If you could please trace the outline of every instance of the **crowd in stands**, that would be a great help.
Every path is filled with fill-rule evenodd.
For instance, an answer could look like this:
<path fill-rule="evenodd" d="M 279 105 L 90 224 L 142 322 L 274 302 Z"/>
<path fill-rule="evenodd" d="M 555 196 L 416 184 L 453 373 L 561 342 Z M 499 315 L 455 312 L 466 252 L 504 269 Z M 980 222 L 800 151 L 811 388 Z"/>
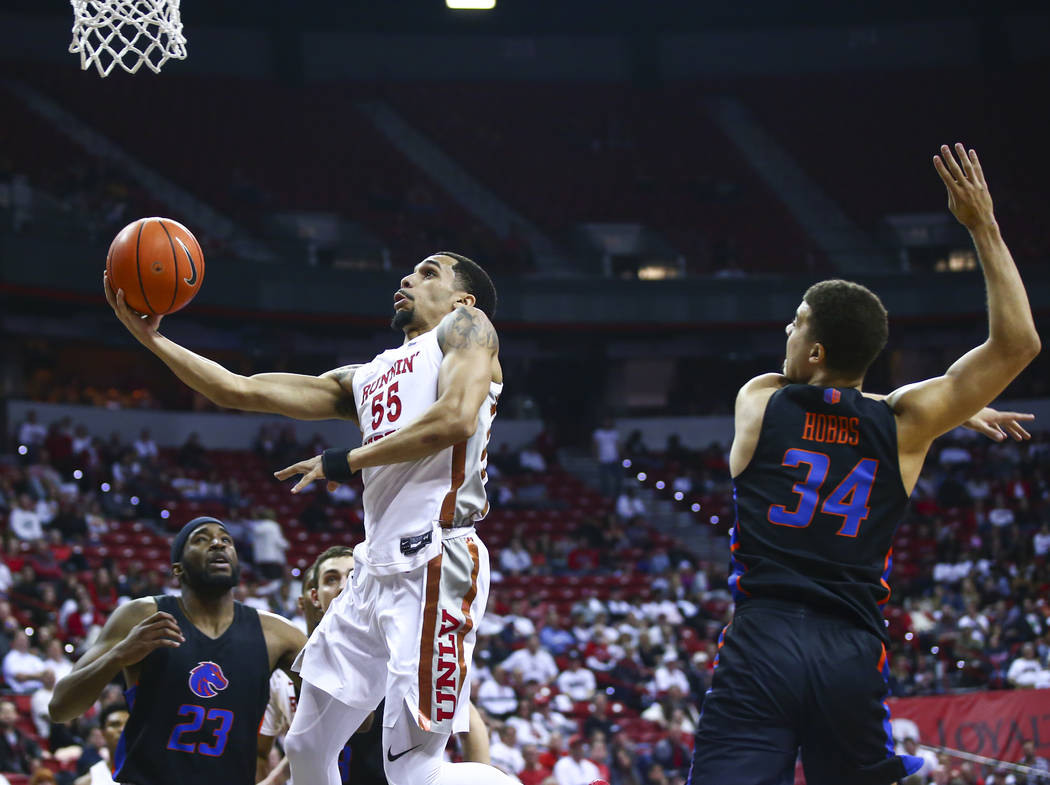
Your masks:
<path fill-rule="evenodd" d="M 649 785 L 685 782 L 702 697 L 711 679 L 719 632 L 732 615 L 723 559 L 707 562 L 648 524 L 652 502 L 663 495 L 694 515 L 696 527 L 712 528 L 712 510 L 723 510 L 716 530 L 727 527 L 728 472 L 723 444 L 694 451 L 673 438 L 661 452 L 647 449 L 639 433 L 620 443 L 613 423 L 604 423 L 594 441 L 605 495 L 585 489 L 558 467 L 559 451 L 547 433 L 524 450 L 494 449 L 490 462 L 492 511 L 481 529 L 494 557 L 489 609 L 478 630 L 471 693 L 492 729 L 492 761 L 530 785 L 551 781 L 562 785 L 602 778 L 615 785 Z M 344 486 L 332 495 L 320 487 L 290 507 L 286 490 L 263 471 L 317 452 L 323 444 L 296 444 L 292 433 L 262 431 L 252 452 L 207 451 L 194 436 L 177 448 L 160 448 L 146 431 L 128 443 L 115 436 L 102 440 L 73 422 L 42 423 L 31 414 L 15 426 L 0 459 L 0 521 L 5 537 L 0 572 L 0 659 L 8 697 L 0 702 L 0 771 L 66 784 L 104 755 L 95 712 L 70 725 L 51 724 L 45 711 L 54 683 L 97 636 L 109 612 L 125 599 L 176 591 L 166 564 L 169 533 L 195 514 L 218 514 L 229 523 L 246 570 L 236 596 L 243 601 L 303 622 L 297 601 L 301 568 L 333 540 L 356 542 L 363 536 L 358 485 Z M 971 689 L 1050 688 L 1048 470 L 1050 437 L 1038 432 L 1031 442 L 998 444 L 978 438 L 943 440 L 930 456 L 897 539 L 888 628 L 891 639 L 892 689 L 896 695 L 924 695 Z M 948 767 L 932 764 L 926 781 L 975 785 Z M 99 705 L 123 699 L 115 685 Z"/>
<path fill-rule="evenodd" d="M 1050 686 L 1050 559 L 1050 434 L 1037 432 L 1031 441 L 996 443 L 964 430 L 939 440 L 930 452 L 893 546 L 892 597 L 885 614 L 891 639 L 892 688 L 898 696 L 938 694 L 957 689 Z M 723 513 L 717 527 L 726 529 L 732 520 L 726 503 L 732 496 L 724 448 L 716 444 L 701 450 L 688 450 L 673 436 L 660 454 L 647 450 L 639 434 L 631 434 L 624 447 L 631 473 L 644 477 L 643 484 L 683 506 L 700 504 L 699 519 L 711 522 L 711 512 Z M 617 505 L 637 511 L 638 499 L 625 492 Z"/>

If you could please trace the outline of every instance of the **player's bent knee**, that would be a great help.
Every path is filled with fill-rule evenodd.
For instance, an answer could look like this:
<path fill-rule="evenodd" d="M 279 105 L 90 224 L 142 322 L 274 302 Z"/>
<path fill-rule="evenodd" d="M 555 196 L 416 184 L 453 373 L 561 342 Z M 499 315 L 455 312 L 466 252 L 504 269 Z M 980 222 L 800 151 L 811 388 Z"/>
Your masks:
<path fill-rule="evenodd" d="M 430 756 L 421 748 L 402 756 L 393 761 L 390 760 L 389 749 L 385 754 L 384 769 L 389 785 L 436 785 L 439 779 L 442 756 Z"/>
<path fill-rule="evenodd" d="M 285 752 L 290 761 L 293 762 L 307 758 L 316 752 L 311 743 L 310 733 L 297 733 L 289 730 L 284 740 L 284 746 Z"/>

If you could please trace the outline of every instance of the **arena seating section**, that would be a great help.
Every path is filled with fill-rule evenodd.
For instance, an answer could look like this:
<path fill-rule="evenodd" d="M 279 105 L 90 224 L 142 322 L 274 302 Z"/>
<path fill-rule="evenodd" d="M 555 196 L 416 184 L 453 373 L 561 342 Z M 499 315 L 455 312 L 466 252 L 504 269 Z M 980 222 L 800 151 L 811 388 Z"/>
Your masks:
<path fill-rule="evenodd" d="M 1047 649 L 1050 576 L 1046 554 L 1033 551 L 1033 534 L 1046 518 L 1046 470 L 1050 455 L 1048 434 L 1038 434 L 1031 444 L 1002 446 L 979 440 L 944 444 L 932 454 L 894 548 L 893 599 L 887 611 L 897 689 L 903 694 L 926 694 L 960 689 L 1009 687 L 1004 674 L 1022 642 L 1032 639 Z M 579 571 L 563 558 L 575 547 L 588 548 L 588 531 L 605 531 L 614 519 L 614 502 L 554 465 L 545 472 L 504 475 L 497 482 L 521 491 L 540 488 L 536 505 L 523 502 L 493 510 L 481 528 L 498 571 L 499 554 L 513 536 L 522 536 L 536 567 L 494 583 L 490 612 L 501 615 L 520 608 L 540 627 L 550 607 L 568 630 L 578 620 L 572 612 L 584 601 L 623 598 L 637 609 L 658 597 L 654 586 L 683 585 L 681 598 L 691 600 L 696 613 L 674 631 L 674 646 L 689 675 L 694 698 L 699 698 L 709 676 L 715 638 L 730 609 L 722 563 L 702 563 L 689 555 L 688 535 L 679 542 L 659 533 L 639 517 L 630 523 L 631 537 L 618 548 L 597 552 L 598 561 Z M 106 526 L 81 542 L 58 542 L 51 545 L 53 553 L 83 555 L 78 581 L 90 588 L 100 567 L 118 581 L 131 572 L 167 574 L 171 531 L 191 517 L 208 513 L 229 520 L 248 518 L 252 508 L 271 507 L 291 543 L 286 560 L 293 576 L 331 543 L 357 543 L 363 536 L 359 505 L 324 502 L 324 525 L 307 528 L 301 521 L 314 493 L 296 497 L 269 476 L 274 458 L 245 451 L 210 451 L 199 469 L 183 469 L 174 450 L 161 450 L 158 469 L 169 478 L 234 481 L 242 506 L 230 507 L 226 500 L 189 500 L 169 486 L 151 503 L 167 515 L 155 520 L 109 518 Z M 729 523 L 730 499 L 721 447 L 695 452 L 633 454 L 630 475 L 646 468 L 642 485 L 671 500 L 674 480 L 689 471 L 701 481 L 677 503 L 702 505 L 695 525 L 710 526 L 712 514 L 720 514 L 719 530 Z M 637 715 L 654 697 L 645 686 L 660 657 L 658 648 L 642 659 L 642 679 L 625 679 L 614 669 L 596 672 L 599 685 L 611 696 L 611 718 L 643 759 L 671 741 L 668 730 Z M 0 523 L 6 524 L 11 500 L 27 474 L 11 453 L 0 465 Z M 982 647 L 959 623 L 971 600 L 1001 634 Z M 25 561 L 32 563 L 35 544 L 15 540 L 9 531 L 7 565 L 15 575 Z M 478 648 L 479 663 L 496 652 L 520 647 L 525 641 L 505 632 Z M 19 625 L 31 627 L 34 611 L 56 611 L 13 594 L 9 596 Z M 106 469 L 84 481 L 80 502 L 85 508 L 109 475 Z M 575 703 L 568 714 L 582 724 L 593 709 L 589 700 Z M 18 696 L 21 729 L 37 738 L 26 713 L 28 696 Z M 672 553 L 668 569 L 652 572 L 649 561 L 659 552 Z M 996 508 L 1008 510 L 1014 522 L 1002 527 L 988 523 Z M 947 580 L 939 575 L 969 560 L 973 568 Z M 585 657 L 602 657 L 592 644 L 578 644 Z M 988 496 L 987 505 L 967 496 L 970 487 Z M 564 651 L 556 658 L 561 669 L 568 665 Z M 1014 575 L 1005 592 L 1001 578 Z"/>
<path fill-rule="evenodd" d="M 994 181 L 1000 216 L 1022 261 L 1050 247 L 1042 221 L 1032 220 L 1049 165 L 1029 151 L 1039 141 L 1015 136 L 1021 120 L 1007 109 L 1028 103 L 1018 92 L 1028 73 L 1020 66 L 996 78 L 957 69 L 767 77 L 645 89 L 607 85 L 509 84 L 480 83 L 401 85 L 316 84 L 300 88 L 258 80 L 170 75 L 149 81 L 116 75 L 103 84 L 64 69 L 41 67 L 30 75 L 34 85 L 154 168 L 256 231 L 265 232 L 271 210 L 332 210 L 369 228 L 389 246 L 397 259 L 415 256 L 443 243 L 468 245 L 496 258 L 505 246 L 390 145 L 354 106 L 360 100 L 384 99 L 511 206 L 555 236 L 568 242 L 568 229 L 582 222 L 637 222 L 658 230 L 684 255 L 692 272 L 713 273 L 731 258 L 747 272 L 823 268 L 824 257 L 709 116 L 704 100 L 728 94 L 741 99 L 765 129 L 862 228 L 875 233 L 887 213 L 938 212 L 945 200 L 928 160 L 941 142 L 960 139 L 980 149 Z M 12 142 L 33 138 L 34 145 L 17 145 L 19 164 L 53 180 L 43 168 L 83 161 L 83 152 L 0 93 L 15 122 L 7 132 Z"/>
<path fill-rule="evenodd" d="M 765 77 L 719 85 L 698 85 L 699 91 L 721 89 L 738 96 L 808 173 L 862 227 L 874 233 L 886 214 L 939 212 L 944 204 L 944 190 L 929 161 L 942 144 L 961 142 L 978 150 L 996 201 L 996 212 L 1020 264 L 1036 260 L 1050 251 L 1050 237 L 1039 213 L 1042 188 L 1050 169 L 1045 157 L 1032 154 L 1042 141 L 1034 132 L 1025 85 L 1039 82 L 1045 67 L 1019 65 L 994 71 L 947 68 L 881 72 L 814 73 L 801 77 Z"/>
<path fill-rule="evenodd" d="M 103 83 L 64 69 L 41 68 L 32 75 L 34 86 L 147 165 L 262 236 L 273 231 L 266 218 L 274 210 L 335 212 L 374 231 L 390 248 L 396 259 L 414 258 L 443 246 L 469 244 L 487 250 L 501 247 L 501 241 L 481 227 L 387 142 L 353 106 L 358 97 L 348 86 L 324 86 L 301 91 L 270 82 L 184 76 L 146 80 L 115 74 Z M 71 166 L 85 155 L 62 140 L 51 149 L 52 165 Z M 21 107 L 9 116 L 36 125 Z"/>

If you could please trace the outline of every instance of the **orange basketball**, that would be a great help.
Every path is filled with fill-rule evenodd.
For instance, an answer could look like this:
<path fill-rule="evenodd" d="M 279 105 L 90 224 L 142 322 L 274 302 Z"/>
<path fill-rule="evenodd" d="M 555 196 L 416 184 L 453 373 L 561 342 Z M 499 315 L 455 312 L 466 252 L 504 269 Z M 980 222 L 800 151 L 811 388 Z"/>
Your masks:
<path fill-rule="evenodd" d="M 137 220 L 121 230 L 112 242 L 107 257 L 106 268 L 113 291 L 123 289 L 126 304 L 135 311 L 144 314 L 169 314 L 183 308 L 199 291 L 204 276 L 204 261 L 200 245 L 194 236 L 185 226 L 169 218 L 151 217 Z"/>

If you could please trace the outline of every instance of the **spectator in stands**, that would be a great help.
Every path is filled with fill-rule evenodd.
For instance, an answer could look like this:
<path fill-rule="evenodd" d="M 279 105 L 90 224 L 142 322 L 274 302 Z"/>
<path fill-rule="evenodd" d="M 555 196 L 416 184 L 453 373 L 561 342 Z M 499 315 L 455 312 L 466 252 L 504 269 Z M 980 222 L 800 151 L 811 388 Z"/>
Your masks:
<path fill-rule="evenodd" d="M 616 503 L 616 510 L 617 514 L 624 522 L 628 521 L 637 516 L 645 516 L 647 512 L 646 504 L 638 497 L 636 488 L 632 485 L 627 485 L 617 498 Z"/>
<path fill-rule="evenodd" d="M 485 710 L 491 716 L 504 719 L 516 711 L 518 703 L 515 690 L 510 681 L 509 673 L 502 666 L 498 665 L 493 668 L 491 676 L 483 681 L 478 691 L 477 704 Z"/>
<path fill-rule="evenodd" d="M 1015 520 L 1015 515 L 1013 510 L 1009 506 L 1006 501 L 1005 495 L 998 492 L 995 496 L 994 505 L 988 512 L 988 520 L 996 528 L 1002 529 L 1013 524 Z"/>
<path fill-rule="evenodd" d="M 104 704 L 99 716 L 99 724 L 105 747 L 107 757 L 94 763 L 85 774 L 76 780 L 74 785 L 107 785 L 112 782 L 111 770 L 116 760 L 117 747 L 129 715 L 127 708 L 123 701 Z"/>
<path fill-rule="evenodd" d="M 12 639 L 11 649 L 4 658 L 2 668 L 5 682 L 13 692 L 20 694 L 29 694 L 43 686 L 42 678 L 46 667 L 42 659 L 30 650 L 29 638 L 23 630 L 17 630 Z"/>
<path fill-rule="evenodd" d="M 918 772 L 902 781 L 901 785 L 925 785 L 940 767 L 939 761 L 935 753 L 928 749 L 920 748 L 915 737 L 909 736 L 904 739 L 904 750 L 906 754 L 924 759 L 924 763 Z"/>
<path fill-rule="evenodd" d="M 586 743 L 582 735 L 576 734 L 568 739 L 569 755 L 558 760 L 553 769 L 553 775 L 558 785 L 589 785 L 601 776 L 598 767 L 592 762 L 586 759 Z"/>
<path fill-rule="evenodd" d="M 593 698 L 597 686 L 594 672 L 584 667 L 580 653 L 574 650 L 569 653 L 569 668 L 558 675 L 556 682 L 559 690 L 562 694 L 566 695 L 574 702 L 588 701 Z"/>
<path fill-rule="evenodd" d="M 1046 558 L 1050 551 L 1050 522 L 1044 522 L 1039 531 L 1034 535 L 1033 544 L 1034 555 L 1038 558 Z"/>
<path fill-rule="evenodd" d="M 67 542 L 81 542 L 88 533 L 88 525 L 83 512 L 83 502 L 75 498 L 64 497 L 60 500 L 58 511 L 48 527 L 54 532 L 58 532 L 62 539 Z"/>
<path fill-rule="evenodd" d="M 30 462 L 35 460 L 37 450 L 44 444 L 47 434 L 47 429 L 42 423 L 38 422 L 36 410 L 28 410 L 24 421 L 20 424 L 18 432 L 18 445 L 27 447 L 26 460 Z"/>
<path fill-rule="evenodd" d="M 267 462 L 272 462 L 276 446 L 276 442 L 274 434 L 274 427 L 265 424 L 261 426 L 253 444 L 254 451 Z"/>
<path fill-rule="evenodd" d="M 491 765 L 512 776 L 517 776 L 524 768 L 525 762 L 521 752 L 517 748 L 517 736 L 515 726 L 504 723 L 498 730 L 498 739 L 490 745 L 489 752 Z"/>
<path fill-rule="evenodd" d="M 601 562 L 601 552 L 592 546 L 586 538 L 581 537 L 574 540 L 574 544 L 566 557 L 566 565 L 569 571 L 576 574 L 591 574 L 597 570 Z"/>
<path fill-rule="evenodd" d="M 180 448 L 177 454 L 177 465 L 185 469 L 190 469 L 204 471 L 210 470 L 211 466 L 210 462 L 207 458 L 205 448 L 201 445 L 198 433 L 194 432 L 189 435 L 186 441 Z"/>
<path fill-rule="evenodd" d="M 543 626 L 540 628 L 539 636 L 541 644 L 554 655 L 561 655 L 577 643 L 571 631 L 563 627 L 563 621 L 556 607 L 552 606 L 547 609 Z"/>
<path fill-rule="evenodd" d="M 100 762 L 105 762 L 106 750 L 106 739 L 100 727 L 95 726 L 88 729 L 82 747 L 82 753 L 77 763 L 77 775 L 82 776 L 88 772 Z"/>
<path fill-rule="evenodd" d="M 11 604 L 8 600 L 0 600 L 0 658 L 5 657 L 10 650 L 15 635 L 21 628 L 20 624 L 13 614 Z"/>
<path fill-rule="evenodd" d="M 619 434 L 611 417 L 606 417 L 603 421 L 601 426 L 593 432 L 592 437 L 593 455 L 598 464 L 600 489 L 605 497 L 616 498 L 619 494 L 623 474 L 621 462 L 619 442 Z"/>
<path fill-rule="evenodd" d="M 6 597 L 12 587 L 14 582 L 14 578 L 12 573 L 5 561 L 0 560 L 0 596 Z"/>
<path fill-rule="evenodd" d="M 85 592 L 80 595 L 76 601 L 76 612 L 67 615 L 65 633 L 67 638 L 80 642 L 90 643 L 101 629 L 106 619 L 96 608 L 89 595 Z"/>
<path fill-rule="evenodd" d="M 285 553 L 291 545 L 284 537 L 280 524 L 276 521 L 273 511 L 268 509 L 259 509 L 258 516 L 252 523 L 253 560 L 262 577 L 269 581 L 280 579 L 284 575 Z"/>
<path fill-rule="evenodd" d="M 148 461 L 155 460 L 159 454 L 158 446 L 152 437 L 149 429 L 142 429 L 138 439 L 134 442 L 133 447 L 135 452 L 139 458 Z"/>
<path fill-rule="evenodd" d="M 690 693 L 682 690 L 679 684 L 673 682 L 662 697 L 651 704 L 640 716 L 665 728 L 669 728 L 672 715 L 676 710 L 685 711 L 685 718 L 684 727 L 695 726 L 699 718 L 695 705 L 688 697 Z"/>
<path fill-rule="evenodd" d="M 43 756 L 41 749 L 33 740 L 16 727 L 18 715 L 15 705 L 10 701 L 0 701 L 0 771 L 29 775 L 39 767 Z"/>
<path fill-rule="evenodd" d="M 607 696 L 602 691 L 597 691 L 589 708 L 589 712 L 583 723 L 582 731 L 585 738 L 593 740 L 596 733 L 601 733 L 604 738 L 610 737 L 618 728 L 614 719 L 608 715 L 609 706 Z"/>
<path fill-rule="evenodd" d="M 62 678 L 72 670 L 73 664 L 67 656 L 63 648 L 62 642 L 57 638 L 53 638 L 46 644 L 44 663 L 45 667 L 55 675 L 56 681 Z"/>
<path fill-rule="evenodd" d="M 534 723 L 533 719 L 536 708 L 534 701 L 528 697 L 520 699 L 516 714 L 506 719 L 506 724 L 511 725 L 515 728 L 518 747 L 527 744 L 533 744 L 544 745 L 549 736 L 549 729 L 542 723 Z"/>
<path fill-rule="evenodd" d="M 619 734 L 614 741 L 610 757 L 610 782 L 615 782 L 619 785 L 641 785 L 640 777 L 635 765 L 635 756 L 634 751 L 629 742 L 623 738 L 625 734 Z"/>
<path fill-rule="evenodd" d="M 655 669 L 653 681 L 651 687 L 652 692 L 658 696 L 668 692 L 672 685 L 677 685 L 683 693 L 689 694 L 689 684 L 686 675 L 682 669 L 680 660 L 675 656 L 666 660 Z"/>
<path fill-rule="evenodd" d="M 548 684 L 558 676 L 558 668 L 551 654 L 540 646 L 540 641 L 537 635 L 533 634 L 528 637 L 525 648 L 516 650 L 502 663 L 502 667 L 511 673 L 519 673 L 522 683 L 535 682 L 542 685 Z"/>
<path fill-rule="evenodd" d="M 529 571 L 532 563 L 531 554 L 525 548 L 520 537 L 514 536 L 508 545 L 500 551 L 500 565 L 504 572 L 514 575 Z"/>
<path fill-rule="evenodd" d="M 987 616 L 979 610 L 977 600 L 971 600 L 967 602 L 966 613 L 957 621 L 957 626 L 960 631 L 969 631 L 971 635 L 976 636 L 979 641 L 983 642 L 990 631 L 990 622 Z"/>
<path fill-rule="evenodd" d="M 1027 642 L 1022 645 L 1021 654 L 1010 664 L 1007 674 L 1007 681 L 1013 686 L 1019 688 L 1050 688 L 1050 671 L 1044 668 L 1036 655 L 1035 645 L 1031 642 Z"/>
<path fill-rule="evenodd" d="M 1035 744 L 1033 739 L 1029 738 L 1023 741 L 1022 746 L 1022 756 L 1017 762 L 1021 765 L 1029 767 L 1042 773 L 1034 777 L 1029 777 L 1029 785 L 1036 785 L 1041 782 L 1050 782 L 1050 762 L 1045 758 L 1037 755 L 1035 749 Z"/>
<path fill-rule="evenodd" d="M 683 619 L 677 604 L 669 597 L 666 589 L 660 585 L 653 589 L 651 600 L 642 604 L 641 609 L 645 618 L 654 622 L 666 621 L 674 625 L 682 624 Z"/>
<path fill-rule="evenodd" d="M 534 443 L 530 443 L 521 450 L 519 454 L 519 463 L 523 470 L 541 473 L 545 473 L 547 470 L 546 460 L 537 448 Z"/>
<path fill-rule="evenodd" d="M 536 744 L 524 744 L 521 752 L 524 764 L 523 769 L 516 774 L 523 785 L 542 785 L 552 774 L 551 769 L 544 767 L 539 761 L 539 753 Z"/>
<path fill-rule="evenodd" d="M 520 640 L 525 639 L 536 634 L 535 624 L 527 614 L 526 600 L 518 599 L 512 603 L 511 612 L 505 618 L 503 631 L 505 635 L 509 635 L 512 640 Z"/>
<path fill-rule="evenodd" d="M 970 450 L 957 442 L 948 441 L 941 451 L 938 459 L 940 464 L 947 467 L 969 464 L 972 460 L 972 456 Z"/>
<path fill-rule="evenodd" d="M 18 505 L 10 511 L 8 526 L 13 535 L 23 541 L 32 541 L 44 538 L 43 517 L 38 510 L 36 504 L 28 494 L 23 493 L 19 496 Z"/>
<path fill-rule="evenodd" d="M 329 516 L 326 508 L 330 499 L 330 494 L 322 483 L 319 488 L 311 492 L 306 506 L 300 514 L 299 519 L 303 526 L 310 532 L 319 532 L 327 528 Z"/>
<path fill-rule="evenodd" d="M 555 709 L 549 694 L 544 694 L 540 693 L 535 700 L 536 709 L 532 716 L 533 725 L 546 730 L 548 734 L 545 741 L 545 746 L 549 749 L 556 749 L 564 740 L 564 735 L 570 735 L 578 730 L 578 724 L 575 719 L 565 715 Z M 552 760 L 543 764 L 550 768 L 554 767 Z"/>
<path fill-rule="evenodd" d="M 30 714 L 36 728 L 38 736 L 45 739 L 49 738 L 51 722 L 48 707 L 57 680 L 54 673 L 46 668 L 42 673 L 41 680 L 42 686 L 32 693 L 30 705 Z"/>

